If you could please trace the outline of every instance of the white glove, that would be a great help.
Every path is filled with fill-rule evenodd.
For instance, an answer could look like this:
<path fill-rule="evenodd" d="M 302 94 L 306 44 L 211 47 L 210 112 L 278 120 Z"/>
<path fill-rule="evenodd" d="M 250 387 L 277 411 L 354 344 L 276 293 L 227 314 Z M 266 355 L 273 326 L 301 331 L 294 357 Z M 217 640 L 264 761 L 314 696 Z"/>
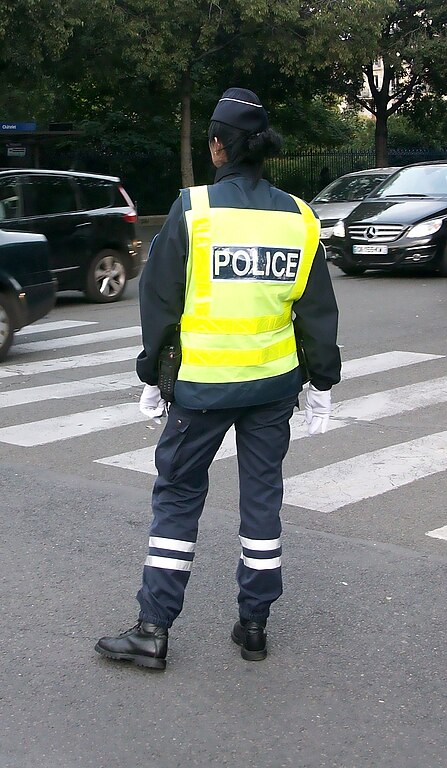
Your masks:
<path fill-rule="evenodd" d="M 145 384 L 139 403 L 140 412 L 142 413 L 150 418 L 155 418 L 164 415 L 166 408 L 166 403 L 162 397 L 158 386 Z"/>
<path fill-rule="evenodd" d="M 310 383 L 305 396 L 305 405 L 304 403 L 305 416 L 309 436 L 326 432 L 328 425 L 331 412 L 331 390 L 320 391 Z"/>

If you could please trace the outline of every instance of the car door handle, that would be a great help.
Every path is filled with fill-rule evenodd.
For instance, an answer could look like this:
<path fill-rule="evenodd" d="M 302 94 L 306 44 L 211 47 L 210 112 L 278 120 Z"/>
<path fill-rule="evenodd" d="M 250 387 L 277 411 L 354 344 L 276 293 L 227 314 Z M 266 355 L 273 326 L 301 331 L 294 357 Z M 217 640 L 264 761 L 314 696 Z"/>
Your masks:
<path fill-rule="evenodd" d="M 85 223 L 77 224 L 75 228 L 77 229 L 83 227 L 87 227 L 91 226 L 91 222 L 87 222 Z"/>

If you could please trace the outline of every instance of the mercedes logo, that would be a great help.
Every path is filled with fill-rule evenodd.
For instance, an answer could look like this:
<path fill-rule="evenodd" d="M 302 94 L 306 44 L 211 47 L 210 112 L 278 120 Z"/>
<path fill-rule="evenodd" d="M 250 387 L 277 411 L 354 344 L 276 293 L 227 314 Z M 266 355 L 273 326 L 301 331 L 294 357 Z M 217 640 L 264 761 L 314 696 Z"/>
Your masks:
<path fill-rule="evenodd" d="M 374 239 L 376 235 L 376 229 L 374 226 L 370 226 L 365 230 L 364 235 L 366 238 L 367 239 Z"/>

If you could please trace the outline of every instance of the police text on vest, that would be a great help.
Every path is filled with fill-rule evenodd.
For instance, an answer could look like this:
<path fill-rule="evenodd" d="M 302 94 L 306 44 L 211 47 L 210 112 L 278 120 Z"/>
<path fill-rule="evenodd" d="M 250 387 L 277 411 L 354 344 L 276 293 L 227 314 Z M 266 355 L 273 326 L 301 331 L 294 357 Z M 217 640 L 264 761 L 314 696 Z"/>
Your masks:
<path fill-rule="evenodd" d="M 278 282 L 294 282 L 297 274 L 301 252 L 300 250 L 285 247 L 261 246 L 212 246 L 212 280 L 260 280 Z"/>

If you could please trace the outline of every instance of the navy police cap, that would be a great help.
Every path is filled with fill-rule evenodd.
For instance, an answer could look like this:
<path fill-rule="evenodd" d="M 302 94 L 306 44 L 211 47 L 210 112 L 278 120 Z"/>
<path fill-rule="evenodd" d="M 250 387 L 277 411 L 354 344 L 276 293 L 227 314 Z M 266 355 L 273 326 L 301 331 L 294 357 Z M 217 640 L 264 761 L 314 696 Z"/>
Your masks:
<path fill-rule="evenodd" d="M 216 106 L 212 115 L 211 120 L 221 122 L 238 129 L 252 133 L 258 133 L 268 128 L 268 118 L 267 113 L 256 94 L 249 90 L 241 88 L 233 87 L 225 91 Z"/>

